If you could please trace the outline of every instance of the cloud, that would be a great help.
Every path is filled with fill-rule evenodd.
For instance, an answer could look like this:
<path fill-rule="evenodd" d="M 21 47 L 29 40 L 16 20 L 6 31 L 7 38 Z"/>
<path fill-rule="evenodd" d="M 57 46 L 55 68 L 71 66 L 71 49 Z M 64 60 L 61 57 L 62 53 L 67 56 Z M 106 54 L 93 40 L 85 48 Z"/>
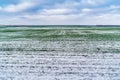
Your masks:
<path fill-rule="evenodd" d="M 81 3 L 84 4 L 90 4 L 94 5 L 97 4 L 96 1 L 92 0 L 81 0 Z"/>
<path fill-rule="evenodd" d="M 2 7 L 0 7 L 0 12 L 2 9 Z"/>
<path fill-rule="evenodd" d="M 104 3 L 106 0 L 81 0 L 81 3 L 85 5 L 96 5 Z"/>
<path fill-rule="evenodd" d="M 83 13 L 88 13 L 94 11 L 92 9 L 88 8 L 84 8 L 80 11 Z"/>
<path fill-rule="evenodd" d="M 40 14 L 34 15 L 27 15 L 24 17 L 17 16 L 19 18 L 16 18 L 16 16 L 9 17 L 10 18 L 12 19 L 7 20 L 9 19 L 5 20 L 5 17 L 4 20 L 6 23 L 7 24 L 14 24 L 12 23 L 16 24 L 20 25 L 18 24 L 25 24 L 30 25 L 34 24 L 35 25 L 39 24 L 46 25 L 51 25 L 49 24 L 53 25 L 51 24 L 57 25 L 61 24 L 62 25 L 66 24 L 66 25 L 70 24 L 68 25 L 74 25 L 72 24 L 77 25 L 83 25 L 83 24 L 87 25 L 96 24 L 94 25 L 98 24 L 100 25 L 104 24 L 108 25 L 106 24 L 110 25 L 111 23 L 111 25 L 115 24 L 115 25 L 119 24 L 120 20 L 120 15 L 118 14 L 114 14 L 110 13 L 102 14 L 102 13 L 98 15 L 88 15 L 81 13 L 77 14 L 73 14 L 65 15 L 60 14 L 62 15 L 58 14 L 60 15 L 44 15 Z M 9 23 L 10 21 L 11 23 Z"/>
<path fill-rule="evenodd" d="M 108 8 L 113 9 L 120 9 L 120 6 L 116 5 L 112 5 Z"/>
<path fill-rule="evenodd" d="M 18 3 L 10 4 L 12 3 L 2 6 L 0 6 L 0 10 L 2 15 L 0 15 L 0 17 L 4 18 L 4 20 L 5 21 L 1 20 L 0 21 L 1 22 L 5 23 L 6 20 L 6 24 L 10 23 L 19 24 L 109 24 L 119 24 L 120 20 L 119 12 L 120 8 L 120 5 L 115 5 L 115 3 L 111 3 L 110 1 L 114 2 L 113 1 L 113 0 L 18 0 Z M 12 12 L 12 16 L 11 14 Z M 115 0 L 116 1 L 118 0 Z M 5 15 L 6 14 L 8 15 Z M 4 14 L 4 17 L 3 16 Z"/>
<path fill-rule="evenodd" d="M 43 9 L 42 13 L 41 11 L 40 14 L 49 15 L 56 15 L 65 14 L 72 13 L 74 11 L 72 9 L 60 8 L 56 9 Z"/>
<path fill-rule="evenodd" d="M 84 22 L 84 24 L 97 24 L 110 25 L 114 25 L 112 24 L 117 25 L 119 25 L 120 19 L 120 15 L 118 14 L 107 13 L 105 14 L 101 14 L 98 16 L 90 16 L 86 18 L 86 21 L 88 21 L 88 22 Z"/>
<path fill-rule="evenodd" d="M 17 4 L 13 4 L 3 7 L 2 6 L 0 10 L 8 12 L 21 12 L 26 10 L 34 6 L 34 4 L 29 2 L 24 2 Z"/>
<path fill-rule="evenodd" d="M 49 9 L 44 9 L 37 12 L 38 13 L 29 14 L 23 15 L 25 16 L 21 18 L 27 19 L 31 19 L 36 20 L 34 19 L 40 20 L 38 19 L 49 20 L 56 20 L 54 19 L 58 20 L 56 19 L 60 20 L 58 19 L 63 20 L 68 19 L 74 16 L 74 17 L 78 15 L 73 13 L 76 12 L 76 9 L 72 9 L 68 8 L 64 7 L 66 8 L 62 8 L 56 7 L 57 8 Z"/>

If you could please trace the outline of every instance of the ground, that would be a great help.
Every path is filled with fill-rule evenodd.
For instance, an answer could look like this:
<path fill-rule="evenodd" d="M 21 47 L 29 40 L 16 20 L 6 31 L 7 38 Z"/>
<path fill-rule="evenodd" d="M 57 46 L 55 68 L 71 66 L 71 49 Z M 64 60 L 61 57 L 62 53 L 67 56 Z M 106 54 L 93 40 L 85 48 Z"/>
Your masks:
<path fill-rule="evenodd" d="M 0 80 L 120 80 L 120 49 L 120 28 L 118 27 L 67 27 L 63 26 L 65 27 L 1 27 L 0 30 Z"/>

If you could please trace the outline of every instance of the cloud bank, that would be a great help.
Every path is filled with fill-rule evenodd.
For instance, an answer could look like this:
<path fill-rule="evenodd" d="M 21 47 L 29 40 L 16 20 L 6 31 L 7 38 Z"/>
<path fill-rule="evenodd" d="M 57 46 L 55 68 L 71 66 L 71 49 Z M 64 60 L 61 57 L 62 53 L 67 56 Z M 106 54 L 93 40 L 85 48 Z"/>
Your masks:
<path fill-rule="evenodd" d="M 4 3 L 0 3 L 0 15 L 1 19 L 0 20 L 0 24 L 13 24 L 38 25 L 94 25 L 98 24 L 103 25 L 101 24 L 105 25 L 109 24 L 114 25 L 112 24 L 119 25 L 120 23 L 120 13 L 119 15 L 120 9 L 120 1 L 116 0 L 62 0 L 41 0 L 16 0 L 16 2 L 11 1 L 13 0 L 8 0 L 8 2 Z"/>

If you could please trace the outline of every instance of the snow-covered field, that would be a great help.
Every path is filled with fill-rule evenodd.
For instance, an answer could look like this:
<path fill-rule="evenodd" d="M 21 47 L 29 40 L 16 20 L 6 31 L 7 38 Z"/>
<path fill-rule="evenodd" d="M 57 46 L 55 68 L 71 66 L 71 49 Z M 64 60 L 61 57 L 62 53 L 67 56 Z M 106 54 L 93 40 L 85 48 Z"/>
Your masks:
<path fill-rule="evenodd" d="M 91 28 L 80 28 L 70 29 L 66 28 L 58 29 L 38 28 L 40 27 L 34 28 L 23 27 L 13 28 L 8 27 L 6 28 L 1 28 L 0 31 L 0 80 L 120 80 L 120 40 L 119 36 L 120 34 L 120 28 Z"/>

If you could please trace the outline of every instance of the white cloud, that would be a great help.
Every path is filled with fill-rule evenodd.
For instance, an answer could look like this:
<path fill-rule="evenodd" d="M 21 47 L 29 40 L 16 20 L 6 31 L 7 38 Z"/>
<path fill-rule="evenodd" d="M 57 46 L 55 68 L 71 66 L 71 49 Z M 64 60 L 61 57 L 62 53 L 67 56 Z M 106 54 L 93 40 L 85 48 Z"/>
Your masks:
<path fill-rule="evenodd" d="M 37 11 L 30 13 L 27 12 L 22 14 L 23 15 L 12 16 L 6 17 L 6 21 L 4 18 L 4 22 L 5 20 L 7 25 L 8 23 L 23 24 L 87 24 L 85 25 L 90 24 L 120 24 L 120 15 L 118 14 L 117 14 L 119 10 L 120 6 L 112 5 L 112 6 L 110 5 L 103 8 L 104 7 L 98 7 L 95 5 L 100 5 L 105 3 L 108 0 L 81 0 L 77 1 L 73 0 L 66 0 L 62 3 L 58 3 L 51 5 L 47 5 L 46 7 L 46 1 L 51 1 L 49 0 L 21 0 L 18 4 L 14 4 L 8 5 L 4 7 L 0 7 L 0 11 L 13 12 L 22 12 L 27 10 L 35 6 L 41 5 L 38 8 L 42 6 L 42 9 L 38 9 Z M 12 18 L 10 19 L 8 21 L 8 18 Z M 91 6 L 93 7 L 90 7 Z"/>
<path fill-rule="evenodd" d="M 96 4 L 96 2 L 92 0 L 81 0 L 81 3 L 84 4 Z"/>
<path fill-rule="evenodd" d="M 45 25 L 50 24 L 48 25 L 53 24 L 57 25 L 60 24 L 62 25 L 67 24 L 65 25 L 70 24 L 68 25 L 72 24 L 79 25 L 85 24 L 87 25 L 96 24 L 100 25 L 98 24 L 102 25 L 101 24 L 111 25 L 109 24 L 113 25 L 113 24 L 117 25 L 118 24 L 119 26 L 120 22 L 119 24 L 120 20 L 120 16 L 119 14 L 115 14 L 107 13 L 106 14 L 92 15 L 77 14 L 61 15 L 39 15 L 41 14 L 37 15 L 39 14 L 35 15 L 26 15 L 25 18 L 19 18 L 19 15 L 17 19 L 15 15 L 14 17 L 13 15 L 12 18 L 8 20 L 9 19 L 5 20 L 5 17 L 4 20 L 5 22 L 6 20 L 6 24 L 10 24 L 8 23 L 11 22 L 11 24 L 33 24 L 38 25 L 36 24 L 40 25 L 39 24 Z"/>
<path fill-rule="evenodd" d="M 40 14 L 49 15 L 57 15 L 70 13 L 73 11 L 72 9 L 60 8 L 56 9 L 43 9 L 42 13 L 41 11 Z"/>
<path fill-rule="evenodd" d="M 105 3 L 107 0 L 81 0 L 81 4 L 86 5 L 97 5 Z"/>
<path fill-rule="evenodd" d="M 94 10 L 87 8 L 83 8 L 81 11 L 81 12 L 86 13 L 92 12 Z"/>
<path fill-rule="evenodd" d="M 2 10 L 8 12 L 19 12 L 24 11 L 32 7 L 34 4 L 29 2 L 22 2 L 24 3 L 20 3 L 15 5 L 12 4 L 5 7 L 2 7 Z"/>
<path fill-rule="evenodd" d="M 65 8 L 54 8 L 52 9 L 44 9 L 37 12 L 39 13 L 29 14 L 25 15 L 24 18 L 29 19 L 33 19 L 33 20 L 37 19 L 37 20 L 41 19 L 46 20 L 56 20 L 54 19 L 58 20 L 62 20 L 69 19 L 72 17 L 72 18 L 78 16 L 75 14 L 73 14 L 75 10 L 76 11 L 75 9 Z"/>
<path fill-rule="evenodd" d="M 0 12 L 2 9 L 2 7 L 0 7 Z"/>
<path fill-rule="evenodd" d="M 54 7 L 57 8 L 55 7 L 64 8 L 72 8 L 78 6 L 80 6 L 80 1 L 76 1 L 70 0 L 72 1 L 68 0 L 63 3 L 59 3 L 54 5 L 53 7 Z"/>
<path fill-rule="evenodd" d="M 112 5 L 108 8 L 113 9 L 120 9 L 120 6 Z"/>

